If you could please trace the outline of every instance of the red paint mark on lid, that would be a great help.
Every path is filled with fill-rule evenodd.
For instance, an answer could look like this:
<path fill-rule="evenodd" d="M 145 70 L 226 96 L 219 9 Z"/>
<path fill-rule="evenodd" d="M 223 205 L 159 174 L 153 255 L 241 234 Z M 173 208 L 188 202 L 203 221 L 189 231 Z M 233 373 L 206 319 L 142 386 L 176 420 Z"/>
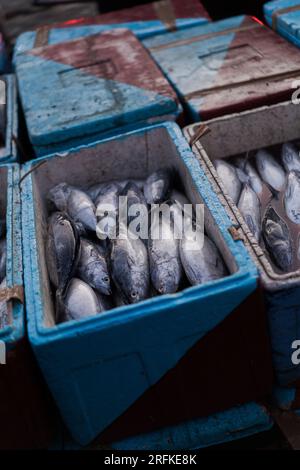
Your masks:
<path fill-rule="evenodd" d="M 258 23 L 263 26 L 265 26 L 264 22 L 261 21 L 261 20 L 254 16 L 251 16 L 252 20 Z"/>
<path fill-rule="evenodd" d="M 85 21 L 85 18 L 78 18 L 80 19 L 75 19 L 66 21 L 61 24 L 63 25 L 74 25 L 82 23 Z"/>

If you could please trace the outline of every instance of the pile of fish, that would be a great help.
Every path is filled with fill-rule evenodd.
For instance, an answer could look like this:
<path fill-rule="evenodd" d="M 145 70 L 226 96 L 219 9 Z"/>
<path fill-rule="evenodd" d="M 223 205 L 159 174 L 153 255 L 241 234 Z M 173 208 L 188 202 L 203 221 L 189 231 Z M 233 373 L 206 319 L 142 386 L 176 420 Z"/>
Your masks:
<path fill-rule="evenodd" d="M 216 245 L 204 234 L 204 244 L 197 245 L 199 239 L 188 236 L 187 231 L 181 240 L 175 236 L 176 218 L 182 216 L 185 204 L 189 203 L 185 195 L 173 188 L 174 171 L 169 169 L 162 169 L 153 173 L 145 180 L 129 180 L 100 183 L 84 189 L 61 183 L 50 189 L 48 194 L 49 210 L 48 227 L 46 241 L 46 261 L 56 303 L 56 322 L 63 322 L 98 314 L 116 307 L 135 303 L 156 295 L 171 294 L 190 285 L 195 285 L 221 278 L 228 273 Z M 165 202 L 170 208 L 172 224 L 168 223 L 164 215 L 154 218 L 150 217 L 152 208 Z M 119 196 L 126 196 L 128 212 L 126 223 L 121 222 Z M 164 230 L 164 236 L 156 238 L 148 236 L 150 219 L 151 229 Z M 129 229 L 141 213 L 137 228 L 138 236 L 132 237 Z M 110 204 L 116 217 L 102 209 L 104 204 Z M 139 204 L 140 209 L 138 214 L 133 214 L 130 210 L 134 204 Z M 117 228 L 117 237 L 108 236 Z M 195 221 L 191 216 L 190 225 L 191 229 Z M 144 225 L 147 229 L 145 234 Z"/>
<path fill-rule="evenodd" d="M 225 186 L 228 194 L 239 209 L 253 235 L 267 253 L 276 268 L 283 272 L 288 272 L 300 268 L 300 151 L 294 143 L 283 143 L 278 154 L 275 149 L 273 153 L 266 149 L 258 150 L 253 158 L 245 157 L 233 157 L 228 161 L 216 159 L 214 163 L 218 174 Z"/>

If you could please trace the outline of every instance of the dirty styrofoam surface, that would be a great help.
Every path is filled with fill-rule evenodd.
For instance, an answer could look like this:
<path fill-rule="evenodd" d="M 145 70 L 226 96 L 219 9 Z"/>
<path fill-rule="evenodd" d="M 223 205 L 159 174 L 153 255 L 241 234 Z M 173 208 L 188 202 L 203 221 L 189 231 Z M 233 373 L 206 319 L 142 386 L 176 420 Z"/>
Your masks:
<path fill-rule="evenodd" d="M 171 369 L 175 367 L 177 363 L 195 343 L 222 321 L 237 306 L 256 289 L 257 272 L 242 242 L 233 240 L 228 230 L 231 223 L 184 139 L 179 128 L 170 122 L 142 129 L 72 150 L 62 156 L 54 155 L 37 160 L 40 165 L 22 181 L 25 272 L 25 283 L 29 337 L 42 370 L 66 424 L 77 442 L 86 444 L 93 439 L 130 407 L 133 403 Z M 163 165 L 174 167 L 179 171 L 188 196 L 193 201 L 203 201 L 208 208 L 206 215 L 206 229 L 221 251 L 231 275 L 217 281 L 200 286 L 192 287 L 178 293 L 149 299 L 138 304 L 114 309 L 98 317 L 55 325 L 53 307 L 44 253 L 44 239 L 46 223 L 46 193 L 54 185 L 63 180 L 73 185 L 86 185 L 115 178 L 141 178 Z M 34 168 L 35 162 L 30 162 L 22 168 L 24 173 Z"/>
<path fill-rule="evenodd" d="M 23 271 L 22 254 L 21 231 L 21 208 L 20 193 L 18 185 L 20 176 L 20 171 L 18 165 L 11 165 L 7 164 L 0 167 L 0 181 L 2 189 L 0 199 L 0 216 L 6 220 L 6 228 L 7 254 L 6 269 L 7 287 L 23 286 Z M 9 324 L 4 328 L 0 330 L 0 340 L 5 342 L 8 351 L 13 350 L 17 342 L 23 338 L 25 333 L 24 316 L 24 307 L 20 302 L 12 301 L 8 303 Z"/>
<path fill-rule="evenodd" d="M 205 122 L 211 132 L 204 136 L 193 145 L 193 150 L 201 164 L 232 221 L 238 228 L 247 248 L 260 271 L 260 277 L 265 293 L 266 306 L 269 318 L 274 363 L 277 379 L 281 385 L 287 385 L 292 383 L 300 377 L 300 365 L 292 364 L 292 343 L 300 337 L 300 270 L 290 273 L 280 274 L 275 272 L 262 249 L 251 233 L 238 209 L 226 192 L 224 185 L 218 176 L 213 164 L 213 159 L 224 158 L 245 153 L 257 149 L 294 140 L 299 139 L 300 133 L 298 124 L 300 119 L 300 107 L 288 102 L 276 105 L 264 107 L 238 114 L 233 114 Z M 185 128 L 185 135 L 188 141 L 195 135 L 198 125 L 194 124 Z"/>
<path fill-rule="evenodd" d="M 289 99 L 292 94 L 292 87 L 294 80 L 300 79 L 300 56 L 296 48 L 283 39 L 269 28 L 247 16 L 238 16 L 177 32 L 169 33 L 144 40 L 143 42 L 175 88 L 183 104 L 187 109 L 192 120 L 196 121 L 209 119 L 226 114 L 255 108 L 259 106 L 268 105 Z"/>
<path fill-rule="evenodd" d="M 178 104 L 176 94 L 153 60 L 130 30 L 117 29 L 72 41 L 33 49 L 19 56 L 16 67 L 20 94 L 30 139 L 38 156 L 57 151 L 67 150 L 71 147 L 91 142 L 105 132 L 114 132 L 127 125 L 140 124 L 167 119 L 174 120 L 178 113 Z"/>
<path fill-rule="evenodd" d="M 83 18 L 76 20 L 59 24 L 49 25 L 46 40 L 48 44 L 55 44 L 61 42 L 102 32 L 109 29 L 116 28 L 127 28 L 133 31 L 139 39 L 150 37 L 156 34 L 161 34 L 172 29 L 184 29 L 188 27 L 204 24 L 210 21 L 210 17 L 200 1 L 196 0 L 187 0 L 183 3 L 182 0 L 165 0 L 162 2 L 154 2 L 108 13 L 103 14 L 88 18 Z M 27 31 L 18 37 L 15 45 L 14 54 L 17 55 L 35 47 L 38 40 L 38 32 L 34 31 Z"/>
<path fill-rule="evenodd" d="M 300 48 L 300 0 L 274 0 L 264 4 L 264 15 L 267 22 L 271 27 L 281 35 Z"/>

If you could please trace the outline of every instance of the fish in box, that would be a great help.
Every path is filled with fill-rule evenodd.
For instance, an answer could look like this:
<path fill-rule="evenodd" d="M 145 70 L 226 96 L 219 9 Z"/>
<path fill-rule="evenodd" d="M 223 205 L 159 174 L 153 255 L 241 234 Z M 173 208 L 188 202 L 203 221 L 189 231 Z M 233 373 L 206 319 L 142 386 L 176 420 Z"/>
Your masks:
<path fill-rule="evenodd" d="M 16 161 L 17 157 L 16 139 L 18 134 L 18 125 L 17 102 L 17 96 L 15 76 L 13 75 L 0 75 L 0 163 Z"/>
<path fill-rule="evenodd" d="M 143 41 L 145 45 L 176 90 L 193 121 L 205 120 L 229 113 L 241 111 L 282 101 L 291 97 L 293 82 L 300 78 L 300 57 L 297 50 L 274 32 L 260 23 L 247 16 L 238 16 L 181 31 L 153 37 Z"/>
<path fill-rule="evenodd" d="M 113 28 L 127 28 L 133 31 L 137 37 L 142 38 L 150 37 L 156 34 L 160 34 L 171 30 L 182 29 L 193 26 L 206 23 L 211 19 L 200 1 L 196 0 L 190 0 L 183 2 L 180 0 L 161 0 L 155 2 L 99 15 L 93 17 L 83 18 L 58 24 L 52 24 L 48 26 L 43 26 L 36 31 L 28 31 L 20 35 L 17 39 L 15 46 L 15 55 L 35 47 L 41 41 L 47 41 L 48 44 L 53 44 L 94 34 Z"/>
<path fill-rule="evenodd" d="M 197 124 L 186 127 L 185 134 L 188 140 L 192 138 L 193 149 L 232 220 L 250 252 L 260 271 L 261 285 L 264 293 L 269 322 L 273 354 L 273 361 L 278 384 L 282 387 L 295 387 L 300 377 L 300 365 L 294 359 L 294 342 L 300 339 L 299 321 L 300 311 L 300 273 L 297 258 L 298 229 L 294 219 L 290 220 L 291 216 L 295 217 L 293 202 L 298 201 L 294 188 L 297 188 L 297 171 L 295 167 L 298 158 L 295 144 L 286 144 L 292 142 L 297 143 L 300 136 L 298 126 L 300 116 L 298 107 L 289 102 L 285 102 L 211 120 L 202 123 L 203 126 L 208 126 L 211 132 L 201 137 L 199 141 L 193 143 L 193 139 L 197 139 L 197 132 L 204 132 Z M 235 161 L 252 165 L 266 182 L 263 184 L 260 198 L 263 222 L 261 228 L 263 232 L 260 244 L 253 234 L 254 230 L 249 217 L 247 226 L 242 215 L 244 209 L 236 205 L 221 180 L 218 165 L 216 170 L 213 164 L 216 160 L 228 165 L 228 157 L 237 157 Z M 252 205 L 252 217 L 255 212 Z"/>
<path fill-rule="evenodd" d="M 25 284 L 29 337 L 40 366 L 65 422 L 76 441 L 83 445 L 99 436 L 103 442 L 111 442 L 230 408 L 235 405 L 259 399 L 271 391 L 273 381 L 270 350 L 266 319 L 260 302 L 253 303 L 257 285 L 257 271 L 241 241 L 234 238 L 234 229 L 177 125 L 169 122 L 142 128 L 71 150 L 63 154 L 53 154 L 28 163 L 23 168 L 22 194 L 24 203 L 22 212 Z M 215 243 L 225 262 L 229 275 L 202 285 L 188 286 L 176 293 L 157 296 L 129 305 L 123 305 L 85 319 L 56 323 L 55 316 L 54 293 L 51 289 L 45 258 L 49 209 L 49 190 L 60 184 L 55 204 L 70 211 L 70 193 L 62 183 L 79 188 L 125 178 L 144 179 L 151 173 L 162 168 L 176 170 L 189 201 L 205 204 L 205 233 Z M 65 292 L 66 279 L 63 275 L 58 283 L 60 294 Z M 76 254 L 75 244 L 70 242 L 70 252 Z M 69 274 L 74 276 L 74 269 L 70 263 Z M 56 296 L 56 300 L 65 299 L 64 295 Z M 87 207 L 92 207 L 84 195 Z M 52 275 L 52 285 L 57 278 Z"/>
<path fill-rule="evenodd" d="M 73 146 L 89 143 L 102 134 L 108 132 L 118 132 L 123 126 L 170 119 L 175 119 L 179 111 L 176 94 L 150 56 L 141 44 L 129 30 L 118 29 L 72 41 L 33 49 L 19 56 L 16 66 L 20 94 L 30 139 L 38 156 L 67 149 Z"/>
<path fill-rule="evenodd" d="M 299 47 L 300 45 L 300 0 L 276 0 L 274 1 L 270 1 L 264 4 L 264 15 L 267 22 L 272 28 L 282 36 L 294 44 Z"/>
<path fill-rule="evenodd" d="M 43 448 L 49 444 L 52 438 L 52 421 L 53 407 L 52 402 L 46 399 L 47 391 L 34 357 L 25 332 L 25 323 L 23 301 L 23 278 L 21 228 L 21 205 L 19 187 L 20 172 L 18 165 L 2 165 L 0 169 L 0 179 L 2 191 L 0 197 L 1 256 L 0 317 L 0 414 L 1 418 L 0 439 L 0 449 L 37 448 Z M 6 257 L 4 253 L 5 239 L 6 241 Z"/>

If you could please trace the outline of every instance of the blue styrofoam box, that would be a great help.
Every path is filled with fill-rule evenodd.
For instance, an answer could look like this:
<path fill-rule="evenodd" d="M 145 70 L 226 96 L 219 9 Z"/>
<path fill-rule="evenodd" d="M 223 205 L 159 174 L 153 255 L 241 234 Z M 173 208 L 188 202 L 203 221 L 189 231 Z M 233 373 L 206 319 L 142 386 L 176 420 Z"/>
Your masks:
<path fill-rule="evenodd" d="M 158 35 L 142 41 L 165 74 L 176 91 L 192 122 L 211 119 L 215 117 L 275 103 L 290 98 L 291 80 L 299 77 L 300 58 L 295 48 L 252 17 L 246 16 L 238 16 L 181 31 Z M 279 55 L 283 60 L 278 61 Z"/>
<path fill-rule="evenodd" d="M 195 450 L 211 446 L 223 444 L 232 441 L 248 437 L 258 433 L 270 430 L 273 425 L 273 421 L 266 409 L 262 406 L 254 402 L 217 413 L 205 418 L 191 421 L 175 426 L 167 428 L 145 435 L 141 435 L 111 444 L 113 449 L 125 451 L 134 450 L 153 450 L 157 451 L 190 450 Z"/>
<path fill-rule="evenodd" d="M 290 403 L 293 394 L 292 389 L 287 390 L 283 387 L 292 387 L 300 377 L 300 365 L 293 363 L 292 358 L 294 350 L 292 346 L 295 340 L 300 340 L 300 285 L 299 270 L 287 273 L 278 273 L 271 264 L 265 252 L 253 237 L 239 210 L 226 193 L 226 190 L 215 169 L 213 161 L 218 158 L 227 158 L 237 155 L 254 155 L 255 150 L 276 146 L 280 152 L 280 145 L 285 142 L 296 141 L 300 137 L 299 130 L 300 108 L 294 105 L 291 100 L 270 106 L 265 106 L 257 109 L 229 115 L 202 122 L 210 128 L 210 133 L 202 137 L 201 141 L 194 144 L 193 149 L 214 188 L 218 193 L 233 222 L 237 223 L 244 233 L 246 245 L 260 272 L 260 284 L 264 295 L 266 311 L 268 315 L 269 328 L 272 346 L 273 363 L 277 384 L 281 386 L 280 401 Z M 197 133 L 197 123 L 186 127 L 184 132 L 188 141 Z"/>
<path fill-rule="evenodd" d="M 114 442 L 107 446 L 95 445 L 92 449 L 114 449 L 120 451 L 138 451 L 147 450 L 158 451 L 195 450 L 226 443 L 251 436 L 271 429 L 273 425 L 273 421 L 266 408 L 255 402 L 250 402 L 207 417 L 184 422 L 175 426 L 167 427 L 151 433 L 138 435 L 121 441 Z M 70 439 L 67 439 L 63 446 L 63 450 L 79 450 L 80 446 Z"/>
<path fill-rule="evenodd" d="M 144 21 L 115 24 L 105 25 L 103 24 L 78 26 L 63 28 L 51 28 L 49 31 L 48 40 L 48 44 L 55 44 L 70 40 L 93 35 L 105 31 L 118 28 L 123 28 L 130 29 L 138 38 L 143 39 L 167 32 L 166 26 L 160 20 L 154 20 L 152 21 Z M 35 47 L 36 35 L 36 31 L 28 31 L 23 33 L 17 38 L 14 49 L 14 63 L 17 55 Z M 209 19 L 203 18 L 191 18 L 187 19 L 176 19 L 176 27 L 180 30 L 207 23 Z"/>
<path fill-rule="evenodd" d="M 21 239 L 21 207 L 19 187 L 18 187 L 20 171 L 18 165 L 10 164 L 0 166 L 0 178 L 2 190 L 2 194 L 0 202 L 1 214 L 1 218 L 5 217 L 6 221 L 7 257 L 6 274 L 8 287 L 19 286 L 23 286 L 22 242 Z M 14 301 L 10 305 L 12 316 L 10 324 L 6 327 L 0 330 L 0 340 L 5 342 L 7 352 L 13 350 L 16 345 L 25 335 L 24 312 L 24 307 L 20 302 Z"/>
<path fill-rule="evenodd" d="M 295 387 L 285 387 L 275 386 L 273 392 L 272 396 L 274 404 L 281 409 L 284 410 L 288 411 L 292 409 L 293 407 L 294 399 L 295 401 L 297 391 Z"/>
<path fill-rule="evenodd" d="M 27 174 L 22 183 L 22 201 L 23 239 L 26 301 L 29 337 L 38 361 L 66 424 L 77 442 L 84 446 L 107 428 L 152 386 L 156 384 L 198 341 L 219 324 L 257 288 L 257 271 L 241 241 L 234 241 L 229 232 L 231 223 L 199 164 L 186 143 L 178 126 L 170 122 L 139 129 L 72 150 L 63 154 L 54 154 L 26 164 L 22 173 Z M 55 325 L 44 253 L 44 234 L 46 223 L 46 194 L 53 185 L 64 180 L 71 184 L 84 186 L 100 180 L 131 177 L 145 177 L 151 170 L 169 165 L 178 169 L 188 196 L 193 201 L 201 199 L 206 206 L 206 229 L 223 254 L 231 274 L 223 279 L 200 286 L 191 287 L 175 294 L 152 298 L 135 305 L 117 308 L 97 317 Z"/>
<path fill-rule="evenodd" d="M 80 39 L 34 49 L 17 56 L 16 67 L 20 94 L 30 139 L 37 155 L 41 156 L 91 142 L 104 133 L 136 123 L 142 124 L 175 119 L 179 111 L 176 94 L 164 76 L 142 45 L 129 30 L 117 29 Z"/>
<path fill-rule="evenodd" d="M 15 138 L 18 134 L 18 121 L 17 98 L 16 83 L 15 76 L 11 74 L 0 76 L 0 80 L 4 80 L 5 86 L 5 90 L 4 94 L 6 102 L 6 107 L 5 144 L 2 148 L 0 145 L 0 163 L 13 162 L 17 160 L 17 149 L 16 145 Z M 1 89 L 0 100 L 3 95 Z"/>
<path fill-rule="evenodd" d="M 271 1 L 264 4 L 264 15 L 266 20 L 268 24 L 276 30 L 281 35 L 297 46 L 300 46 L 300 0 L 274 0 L 276 1 Z"/>

